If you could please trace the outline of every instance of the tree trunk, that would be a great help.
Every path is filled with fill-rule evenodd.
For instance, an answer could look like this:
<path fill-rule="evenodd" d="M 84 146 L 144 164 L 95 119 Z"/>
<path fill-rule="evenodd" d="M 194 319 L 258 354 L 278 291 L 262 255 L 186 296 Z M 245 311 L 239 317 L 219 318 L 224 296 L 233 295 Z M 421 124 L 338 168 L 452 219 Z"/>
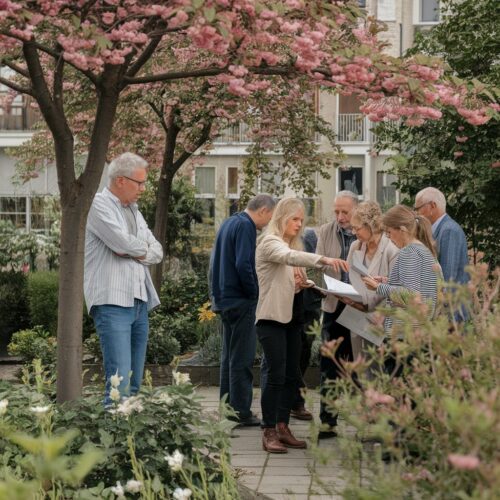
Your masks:
<path fill-rule="evenodd" d="M 156 205 L 154 233 L 155 238 L 161 243 L 164 251 L 164 255 L 166 258 L 168 245 L 167 238 L 167 228 L 169 211 L 170 197 L 175 170 L 171 162 L 164 161 L 157 192 Z M 163 264 L 162 262 L 152 267 L 152 279 L 155 287 L 158 292 L 160 291 L 163 271 Z"/>
<path fill-rule="evenodd" d="M 85 226 L 88 208 L 81 205 L 89 205 L 80 199 L 71 206 L 62 207 L 61 238 L 60 244 L 61 250 L 60 258 L 59 281 L 58 331 L 57 338 L 58 343 L 57 356 L 57 401 L 62 402 L 76 399 L 81 395 L 82 385 L 82 327 L 83 305 L 83 275 Z"/>

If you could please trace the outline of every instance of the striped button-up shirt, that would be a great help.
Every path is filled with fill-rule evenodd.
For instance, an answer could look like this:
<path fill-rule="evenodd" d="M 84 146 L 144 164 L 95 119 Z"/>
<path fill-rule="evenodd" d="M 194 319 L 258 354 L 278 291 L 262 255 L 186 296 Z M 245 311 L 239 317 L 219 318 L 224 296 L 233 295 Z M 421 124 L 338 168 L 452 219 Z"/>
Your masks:
<path fill-rule="evenodd" d="M 96 195 L 88 215 L 86 230 L 84 280 L 84 292 L 88 311 L 95 305 L 111 304 L 126 307 L 133 307 L 135 298 L 148 302 L 148 309 L 152 309 L 160 303 L 147 266 L 161 262 L 163 255 L 162 245 L 154 238 L 136 204 L 130 204 L 136 223 L 136 234 L 130 234 L 126 218 L 119 199 L 106 188 Z M 145 256 L 141 261 L 135 258 Z"/>

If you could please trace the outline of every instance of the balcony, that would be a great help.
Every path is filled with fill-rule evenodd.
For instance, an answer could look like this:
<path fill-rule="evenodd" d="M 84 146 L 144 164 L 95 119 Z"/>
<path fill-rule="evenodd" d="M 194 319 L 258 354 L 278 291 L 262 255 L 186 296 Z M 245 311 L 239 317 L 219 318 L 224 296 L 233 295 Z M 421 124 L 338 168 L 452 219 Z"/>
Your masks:
<path fill-rule="evenodd" d="M 340 113 L 338 116 L 338 123 L 337 134 L 338 142 L 353 143 L 364 143 L 369 142 L 369 136 L 367 124 L 365 116 L 360 113 Z"/>
<path fill-rule="evenodd" d="M 30 108 L 27 102 L 21 103 L 13 103 L 7 109 L 0 107 L 0 132 L 9 131 L 28 131 L 32 129 L 34 124 L 39 118 L 39 116 L 37 112 Z"/>
<path fill-rule="evenodd" d="M 250 144 L 251 142 L 249 135 L 249 128 L 247 124 L 243 123 L 239 123 L 231 126 L 221 131 L 220 135 L 214 140 L 214 144 Z"/>

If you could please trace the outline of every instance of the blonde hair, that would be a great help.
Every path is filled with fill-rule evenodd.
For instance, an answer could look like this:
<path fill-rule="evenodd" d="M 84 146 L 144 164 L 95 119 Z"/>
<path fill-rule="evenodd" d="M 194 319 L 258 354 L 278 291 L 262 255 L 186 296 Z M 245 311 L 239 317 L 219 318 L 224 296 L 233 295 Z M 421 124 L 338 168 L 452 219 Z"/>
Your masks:
<path fill-rule="evenodd" d="M 300 210 L 305 214 L 305 207 L 302 201 L 297 198 L 284 198 L 279 201 L 274 210 L 270 221 L 265 230 L 265 235 L 270 234 L 283 238 L 288 221 Z M 304 225 L 302 225 L 299 232 L 289 243 L 290 248 L 297 250 L 303 250 L 302 237 L 301 239 Z"/>
<path fill-rule="evenodd" d="M 383 215 L 382 220 L 383 225 L 387 228 L 399 229 L 408 233 L 410 237 L 418 239 L 422 243 L 430 250 L 434 257 L 437 257 L 437 255 L 432 234 L 431 224 L 426 217 L 417 214 L 404 205 L 396 205 L 390 209 Z"/>
<path fill-rule="evenodd" d="M 365 201 L 360 203 L 354 208 L 351 219 L 351 225 L 354 218 L 359 221 L 362 225 L 368 227 L 373 235 L 382 233 L 382 212 L 379 204 L 374 201 Z"/>

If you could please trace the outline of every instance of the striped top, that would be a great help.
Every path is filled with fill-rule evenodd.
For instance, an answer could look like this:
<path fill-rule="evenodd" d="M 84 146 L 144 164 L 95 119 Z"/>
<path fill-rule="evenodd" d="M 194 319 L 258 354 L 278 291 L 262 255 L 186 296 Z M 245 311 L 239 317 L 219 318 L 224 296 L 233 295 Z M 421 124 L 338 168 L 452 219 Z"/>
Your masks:
<path fill-rule="evenodd" d="M 418 243 L 412 243 L 401 249 L 397 256 L 390 274 L 389 279 L 387 284 L 382 283 L 377 286 L 376 293 L 387 298 L 387 302 L 389 306 L 393 305 L 398 301 L 390 301 L 395 295 L 401 294 L 404 299 L 404 294 L 410 293 L 419 294 L 423 300 L 428 302 L 432 305 L 429 309 L 429 318 L 434 315 L 437 297 L 437 284 L 440 271 L 439 265 L 432 254 L 425 245 Z M 384 324 L 384 329 L 386 334 L 390 333 L 395 322 L 402 322 L 391 317 L 386 317 Z"/>
<path fill-rule="evenodd" d="M 88 215 L 86 230 L 84 276 L 84 292 L 88 311 L 95 305 L 111 304 L 126 307 L 133 307 L 135 298 L 148 302 L 148 309 L 152 309 L 160 303 L 151 279 L 148 266 L 161 262 L 163 255 L 162 245 L 154 238 L 136 204 L 131 204 L 130 208 L 136 221 L 136 234 L 130 234 L 126 218 L 120 200 L 106 188 L 96 195 Z M 134 258 L 146 255 L 144 259 L 139 261 Z"/>

